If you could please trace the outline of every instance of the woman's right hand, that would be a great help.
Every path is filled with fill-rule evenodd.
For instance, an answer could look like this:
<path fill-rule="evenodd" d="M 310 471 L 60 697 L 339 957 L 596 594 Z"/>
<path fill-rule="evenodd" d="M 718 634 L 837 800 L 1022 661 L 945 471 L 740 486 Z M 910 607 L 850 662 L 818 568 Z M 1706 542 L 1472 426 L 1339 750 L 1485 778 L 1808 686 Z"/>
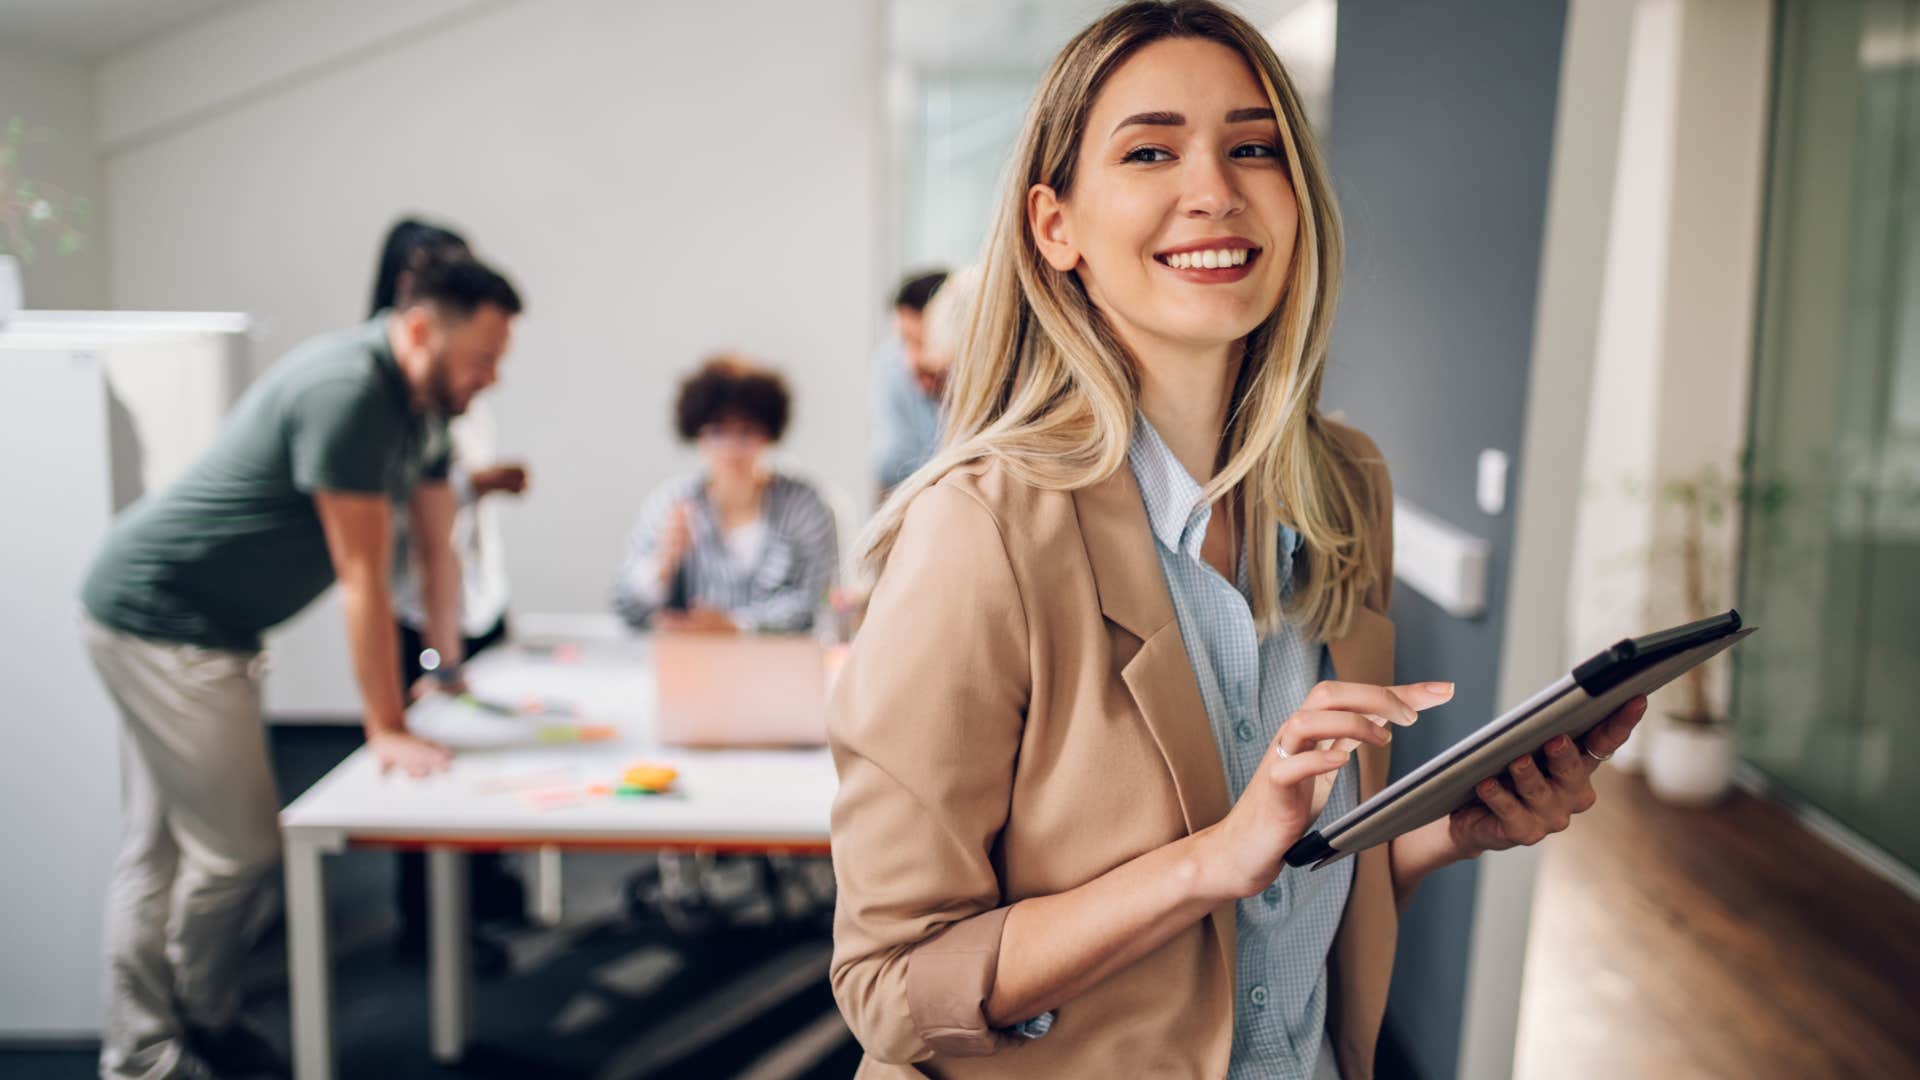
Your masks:
<path fill-rule="evenodd" d="M 1303 836 L 1317 814 L 1314 797 L 1317 780 L 1343 767 L 1357 742 L 1383 747 L 1391 740 L 1390 725 L 1407 726 L 1415 722 L 1418 711 L 1443 704 L 1454 696 L 1452 683 L 1424 683 L 1390 687 L 1325 680 L 1312 688 L 1297 711 L 1284 721 L 1243 793 L 1225 818 L 1197 833 L 1202 888 L 1220 900 L 1245 898 L 1266 889 L 1280 875 L 1286 851 Z"/>

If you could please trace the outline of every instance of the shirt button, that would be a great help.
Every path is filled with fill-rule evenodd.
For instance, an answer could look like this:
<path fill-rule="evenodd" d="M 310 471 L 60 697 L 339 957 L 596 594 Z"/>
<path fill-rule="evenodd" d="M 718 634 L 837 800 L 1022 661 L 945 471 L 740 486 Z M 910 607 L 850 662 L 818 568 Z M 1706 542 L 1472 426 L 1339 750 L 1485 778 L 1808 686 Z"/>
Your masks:
<path fill-rule="evenodd" d="M 1280 887 L 1277 884 L 1268 886 L 1262 893 L 1262 897 L 1269 906 L 1275 906 L 1280 902 L 1281 892 Z"/>
<path fill-rule="evenodd" d="M 1249 742 L 1256 738 L 1256 732 L 1249 722 L 1242 720 L 1235 725 L 1234 730 L 1237 739 L 1242 742 Z"/>
<path fill-rule="evenodd" d="M 1264 1008 L 1268 999 L 1268 989 L 1263 985 L 1256 985 L 1249 991 L 1249 999 L 1256 1008 Z"/>

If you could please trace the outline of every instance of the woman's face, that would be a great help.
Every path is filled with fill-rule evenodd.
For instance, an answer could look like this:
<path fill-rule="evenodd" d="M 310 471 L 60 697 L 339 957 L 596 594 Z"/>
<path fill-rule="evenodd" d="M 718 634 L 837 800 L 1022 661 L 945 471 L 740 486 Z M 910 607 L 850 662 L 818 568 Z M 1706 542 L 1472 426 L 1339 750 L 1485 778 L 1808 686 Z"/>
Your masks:
<path fill-rule="evenodd" d="M 1043 254 L 1055 269 L 1076 271 L 1097 308 L 1130 346 L 1190 350 L 1238 341 L 1261 324 L 1277 307 L 1289 273 L 1299 214 L 1277 119 L 1259 81 L 1239 52 L 1204 39 L 1171 39 L 1145 46 L 1115 70 L 1093 104 L 1078 155 L 1073 190 L 1062 200 L 1042 184 L 1029 193 L 1030 222 Z"/>
<path fill-rule="evenodd" d="M 757 421 L 741 416 L 722 416 L 699 428 L 697 443 L 699 451 L 709 470 L 739 477 L 751 475 L 758 469 L 761 458 L 771 442 L 767 432 Z"/>

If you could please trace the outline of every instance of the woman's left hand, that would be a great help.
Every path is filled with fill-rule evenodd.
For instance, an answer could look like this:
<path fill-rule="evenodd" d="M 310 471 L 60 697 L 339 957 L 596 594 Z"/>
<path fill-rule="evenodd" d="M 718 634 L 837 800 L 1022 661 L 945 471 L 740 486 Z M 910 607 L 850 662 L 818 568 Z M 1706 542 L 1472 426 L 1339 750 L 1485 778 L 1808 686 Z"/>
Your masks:
<path fill-rule="evenodd" d="M 1538 843 L 1547 836 L 1565 830 L 1573 815 L 1590 809 L 1597 799 L 1590 780 L 1593 770 L 1624 743 L 1647 709 L 1647 699 L 1642 696 L 1631 699 L 1577 742 L 1566 735 L 1557 736 L 1544 746 L 1545 768 L 1531 754 L 1512 763 L 1504 777 L 1488 778 L 1475 788 L 1479 801 L 1454 812 L 1449 819 L 1449 836 L 1463 857 L 1471 858 L 1482 853 Z"/>

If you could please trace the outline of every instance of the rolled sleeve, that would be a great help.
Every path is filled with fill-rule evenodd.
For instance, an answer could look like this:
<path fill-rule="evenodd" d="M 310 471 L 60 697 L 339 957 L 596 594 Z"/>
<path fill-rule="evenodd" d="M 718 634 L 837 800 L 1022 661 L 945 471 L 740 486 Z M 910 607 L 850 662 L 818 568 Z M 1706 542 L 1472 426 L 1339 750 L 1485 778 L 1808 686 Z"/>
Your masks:
<path fill-rule="evenodd" d="M 660 564 L 656 553 L 660 535 L 670 514 L 681 498 L 681 486 L 670 484 L 655 490 L 645 502 L 636 525 L 629 536 L 626 553 L 611 592 L 612 608 L 623 620 L 633 627 L 643 627 L 666 599 L 666 590 L 659 582 Z"/>
<path fill-rule="evenodd" d="M 869 1055 L 882 1062 L 909 1063 L 939 1055 L 980 1056 L 1028 1041 L 988 1024 L 984 1009 L 992 991 L 1007 910 L 991 854 L 1006 821 L 1031 680 L 1027 625 L 1020 590 L 993 517 L 971 494 L 943 483 L 916 498 L 873 596 L 865 624 L 836 687 L 829 715 L 829 741 L 840 782 L 832 817 L 833 861 L 839 890 L 831 981 L 843 1015 Z"/>

